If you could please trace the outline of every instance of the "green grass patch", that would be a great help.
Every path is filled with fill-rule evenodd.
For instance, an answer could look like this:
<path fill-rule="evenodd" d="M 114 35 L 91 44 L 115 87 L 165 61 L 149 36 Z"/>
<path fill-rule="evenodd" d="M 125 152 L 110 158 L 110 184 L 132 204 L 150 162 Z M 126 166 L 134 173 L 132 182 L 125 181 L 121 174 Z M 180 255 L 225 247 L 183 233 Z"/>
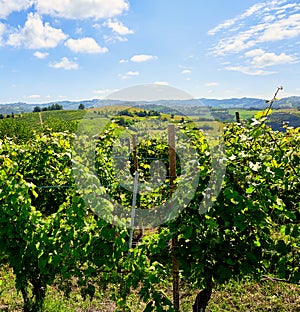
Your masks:
<path fill-rule="evenodd" d="M 300 312 L 300 286 L 269 280 L 263 280 L 260 282 L 249 281 L 235 282 L 230 282 L 213 290 L 212 296 L 208 306 L 207 311 L 214 312 L 247 312 L 251 311 L 260 312 Z M 116 311 L 116 305 L 110 298 L 112 294 L 112 290 L 108 290 L 104 292 L 98 289 L 93 300 L 87 299 L 84 301 L 78 288 L 74 287 L 69 298 L 64 297 L 63 293 L 59 290 L 57 284 L 47 289 L 48 290 L 43 311 L 48 312 L 94 312 L 98 311 L 105 312 L 111 312 Z M 11 269 L 3 265 L 0 269 L 0 311 L 7 311 L 9 312 L 22 311 L 22 299 L 21 294 L 16 291 L 14 284 L 14 275 Z M 191 311 L 197 292 L 185 287 L 181 287 L 181 312 Z M 138 294 L 133 292 L 129 297 L 128 303 L 131 310 L 135 312 L 143 311 L 145 304 L 141 303 Z M 167 292 L 170 298 L 172 298 L 171 283 Z"/>
<path fill-rule="evenodd" d="M 241 120 L 245 120 L 253 118 L 256 113 L 261 112 L 258 110 L 242 109 L 228 109 L 228 113 L 233 116 L 234 116 L 235 119 L 235 113 L 238 112 L 239 112 L 240 118 Z"/>

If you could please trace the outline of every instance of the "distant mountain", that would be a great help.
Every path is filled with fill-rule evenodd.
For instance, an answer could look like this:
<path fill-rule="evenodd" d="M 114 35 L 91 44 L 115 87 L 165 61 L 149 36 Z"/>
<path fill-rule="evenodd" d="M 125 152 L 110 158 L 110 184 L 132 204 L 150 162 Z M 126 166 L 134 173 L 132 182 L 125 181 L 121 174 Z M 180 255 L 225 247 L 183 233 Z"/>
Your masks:
<path fill-rule="evenodd" d="M 283 98 L 278 101 L 277 101 L 274 103 L 275 107 L 291 107 L 296 108 L 300 110 L 300 97 L 298 96 L 290 96 L 292 97 Z"/>
<path fill-rule="evenodd" d="M 105 100 L 93 99 L 94 100 L 72 101 L 59 101 L 55 102 L 43 103 L 28 104 L 23 102 L 4 104 L 0 104 L 0 114 L 9 114 L 14 113 L 14 114 L 26 112 L 32 112 L 35 107 L 38 106 L 42 108 L 45 107 L 51 106 L 52 104 L 56 104 L 56 103 L 63 106 L 63 109 L 68 110 L 77 110 L 79 105 L 79 104 L 83 104 L 86 108 L 106 106 L 109 105 L 120 105 L 121 101 L 109 100 L 110 101 Z"/>
<path fill-rule="evenodd" d="M 201 98 L 200 101 L 206 106 L 208 106 L 214 108 L 262 108 L 266 106 L 265 101 L 265 100 L 254 98 L 249 98 L 245 97 L 243 98 L 239 98 L 223 99 L 219 100 L 215 99 L 209 99 Z M 300 96 L 299 99 L 300 101 Z"/>
<path fill-rule="evenodd" d="M 249 98 L 245 97 L 243 98 L 219 99 L 210 99 L 204 98 L 185 100 L 166 100 L 147 102 L 148 101 L 133 102 L 113 100 L 106 99 L 104 100 L 97 99 L 78 101 L 63 101 L 46 103 L 36 104 L 29 104 L 21 102 L 6 104 L 0 104 L 0 114 L 9 114 L 13 113 L 32 112 L 35 106 L 40 106 L 41 108 L 50 106 L 55 103 L 62 105 L 65 110 L 74 110 L 78 109 L 79 104 L 83 104 L 87 108 L 108 106 L 115 105 L 133 106 L 146 107 L 150 105 L 153 110 L 154 105 L 178 107 L 189 107 L 202 106 L 214 108 L 231 108 L 262 109 L 266 108 L 268 105 L 265 100 L 254 98 Z M 274 108 L 287 107 L 296 108 L 300 109 L 300 96 L 292 96 L 290 97 L 284 98 L 274 102 L 273 106 Z"/>
<path fill-rule="evenodd" d="M 214 99 L 207 99 L 203 98 L 198 100 L 206 106 L 214 108 L 241 108 L 252 109 L 250 108 L 258 109 L 262 109 L 268 106 L 265 100 L 254 98 L 249 98 L 246 97 L 242 98 L 235 98 L 218 100 Z M 300 96 L 293 96 L 289 97 L 283 98 L 274 102 L 273 105 L 274 108 L 282 108 L 286 107 L 295 108 L 300 108 Z"/>

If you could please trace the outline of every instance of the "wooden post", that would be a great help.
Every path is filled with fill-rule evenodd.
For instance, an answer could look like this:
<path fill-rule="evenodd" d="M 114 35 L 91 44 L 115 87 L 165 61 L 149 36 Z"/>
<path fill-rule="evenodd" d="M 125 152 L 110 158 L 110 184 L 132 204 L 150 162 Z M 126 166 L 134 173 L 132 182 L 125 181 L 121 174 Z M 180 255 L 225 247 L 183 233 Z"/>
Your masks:
<path fill-rule="evenodd" d="M 138 155 L 137 157 L 138 152 L 137 135 L 135 134 L 133 135 L 132 136 L 132 140 L 134 164 L 134 169 L 135 175 L 138 171 Z M 138 231 L 138 236 L 143 236 L 144 234 L 144 230 L 143 228 Z M 139 206 L 139 195 L 137 192 L 136 197 L 136 205 Z M 137 220 L 139 225 L 141 226 L 142 224 L 142 220 L 140 216 L 139 220 Z"/>
<path fill-rule="evenodd" d="M 128 153 L 129 152 L 130 153 L 131 146 L 130 139 L 129 137 L 127 140 Z"/>
<path fill-rule="evenodd" d="M 138 188 L 138 171 L 135 171 L 134 186 L 133 193 L 133 197 L 131 215 L 130 233 L 129 242 L 129 249 L 131 249 L 132 248 L 133 236 L 135 224 L 135 217 L 136 203 Z M 130 251 L 129 252 L 130 254 Z"/>
<path fill-rule="evenodd" d="M 137 150 L 137 137 L 136 135 L 132 135 L 133 152 L 134 162 L 134 171 L 137 171 L 138 169 L 138 165 Z"/>
<path fill-rule="evenodd" d="M 39 112 L 39 114 L 40 124 L 43 125 L 43 121 L 41 112 Z"/>
<path fill-rule="evenodd" d="M 240 117 L 239 112 L 235 112 L 236 120 L 237 123 L 240 123 Z"/>
<path fill-rule="evenodd" d="M 176 177 L 176 159 L 175 140 L 175 129 L 173 124 L 170 124 L 168 127 L 168 135 L 169 155 L 169 170 L 171 189 L 171 195 L 172 195 L 174 188 L 174 181 Z"/>
<path fill-rule="evenodd" d="M 134 180 L 133 197 L 131 215 L 130 233 L 129 244 L 129 249 L 131 249 L 132 248 L 133 236 L 135 224 L 135 208 L 137 203 L 138 187 L 138 175 L 139 177 L 138 170 L 137 150 L 137 139 L 136 135 L 132 135 L 133 156 L 134 160 Z M 130 141 L 128 138 L 129 149 L 130 151 Z"/>
<path fill-rule="evenodd" d="M 169 156 L 169 165 L 170 187 L 170 196 L 172 196 L 175 188 L 174 181 L 176 178 L 176 160 L 175 137 L 175 128 L 173 124 L 168 126 L 168 134 Z M 175 250 L 178 243 L 178 238 L 176 236 L 172 238 L 172 247 L 171 252 L 172 264 L 173 286 L 173 296 L 174 312 L 180 312 L 179 287 L 179 265 L 176 259 L 175 254 Z"/>

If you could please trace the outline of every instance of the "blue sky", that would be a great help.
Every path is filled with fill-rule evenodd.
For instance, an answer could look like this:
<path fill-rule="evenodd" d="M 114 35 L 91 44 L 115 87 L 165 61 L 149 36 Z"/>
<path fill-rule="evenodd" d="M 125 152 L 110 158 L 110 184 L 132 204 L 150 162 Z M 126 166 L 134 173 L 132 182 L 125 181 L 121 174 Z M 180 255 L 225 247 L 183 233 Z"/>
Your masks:
<path fill-rule="evenodd" d="M 280 96 L 300 95 L 300 4 L 298 0 L 291 1 L 281 0 L 262 1 L 214 0 L 207 1 L 191 0 L 71 0 L 0 0 L 0 103 L 18 102 L 41 103 L 64 100 L 77 100 L 103 98 L 115 91 L 132 86 L 149 83 L 169 85 L 180 89 L 197 98 L 257 97 L 266 99 L 271 97 L 278 86 L 282 85 L 284 89 Z"/>

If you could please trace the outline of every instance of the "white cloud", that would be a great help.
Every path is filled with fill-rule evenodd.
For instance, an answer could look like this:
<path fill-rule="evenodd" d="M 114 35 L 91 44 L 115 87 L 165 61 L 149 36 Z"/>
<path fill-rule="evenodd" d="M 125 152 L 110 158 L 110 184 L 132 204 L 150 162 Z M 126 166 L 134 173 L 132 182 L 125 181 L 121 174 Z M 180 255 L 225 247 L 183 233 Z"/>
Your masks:
<path fill-rule="evenodd" d="M 37 99 L 41 98 L 41 95 L 36 94 L 32 94 L 34 95 L 25 96 L 25 98 L 32 99 Z"/>
<path fill-rule="evenodd" d="M 51 63 L 49 63 L 49 67 L 55 68 L 58 69 L 73 70 L 77 70 L 79 67 L 77 63 L 75 62 L 70 61 L 67 57 L 62 57 L 60 61 Z"/>
<path fill-rule="evenodd" d="M 27 9 L 33 5 L 34 1 L 32 0 L 0 0 L 0 18 L 5 18 L 11 14 L 13 12 L 17 11 L 21 11 Z"/>
<path fill-rule="evenodd" d="M 120 15 L 121 14 L 129 9 L 129 5 L 128 1 L 124 0 L 70 0 L 36 0 L 36 8 L 39 13 L 44 14 L 48 14 L 52 16 L 65 18 L 72 19 L 89 19 L 87 18 L 99 19 L 108 18 Z"/>
<path fill-rule="evenodd" d="M 245 53 L 245 56 L 248 57 L 253 57 L 264 54 L 266 52 L 262 49 L 253 49 L 255 50 L 251 50 Z"/>
<path fill-rule="evenodd" d="M 69 39 L 65 42 L 65 46 L 66 46 L 71 50 L 76 53 L 105 53 L 109 50 L 105 47 L 101 47 L 93 38 L 87 37 L 86 38 L 76 39 Z"/>
<path fill-rule="evenodd" d="M 193 72 L 191 70 L 185 69 L 181 71 L 182 74 L 187 75 L 191 74 Z"/>
<path fill-rule="evenodd" d="M 17 47 L 22 46 L 29 49 L 54 48 L 62 41 L 66 39 L 67 35 L 60 29 L 55 28 L 51 27 L 49 23 L 44 24 L 41 18 L 38 14 L 28 13 L 27 20 L 23 28 L 20 28 L 15 32 L 9 35 L 7 42 L 7 44 L 13 46 Z"/>
<path fill-rule="evenodd" d="M 212 48 L 214 54 L 219 55 L 224 55 L 230 53 L 236 53 L 246 49 L 252 47 L 256 44 L 254 38 L 258 36 L 258 34 L 262 31 L 264 27 L 262 24 L 257 24 L 259 25 L 252 26 L 247 30 L 236 34 L 228 38 L 229 37 L 222 38 L 213 49 Z"/>
<path fill-rule="evenodd" d="M 279 14 L 281 15 L 277 15 L 278 19 L 282 19 L 287 16 L 285 15 L 287 14 Z"/>
<path fill-rule="evenodd" d="M 151 60 L 157 59 L 157 57 L 152 55 L 140 54 L 136 55 L 135 55 L 130 58 L 130 61 L 135 62 L 145 62 Z"/>
<path fill-rule="evenodd" d="M 276 18 L 275 16 L 271 15 L 267 15 L 263 17 L 263 22 L 268 22 L 266 23 L 274 21 Z"/>
<path fill-rule="evenodd" d="M 106 43 L 124 42 L 128 41 L 129 40 L 125 37 L 116 35 L 106 35 L 106 33 L 103 37 Z"/>
<path fill-rule="evenodd" d="M 119 89 L 100 89 L 98 90 L 94 90 L 93 93 L 99 96 L 101 97 L 99 98 L 104 98 L 113 93 L 117 91 L 119 91 Z"/>
<path fill-rule="evenodd" d="M 300 14 L 293 14 L 300 10 L 300 6 L 294 3 L 286 4 L 286 0 L 274 0 L 256 4 L 241 14 L 232 19 L 220 24 L 216 27 L 210 30 L 207 34 L 214 35 L 227 28 L 226 33 L 220 33 L 220 38 L 216 45 L 212 49 L 213 54 L 218 55 L 223 55 L 240 52 L 249 48 L 253 48 L 257 45 L 271 41 L 276 41 L 294 38 L 300 35 Z"/>
<path fill-rule="evenodd" d="M 243 19 L 251 16 L 255 14 L 257 14 L 257 12 L 259 12 L 267 6 L 271 4 L 271 3 L 262 2 L 260 3 L 255 4 L 245 11 L 244 13 L 240 15 L 239 19 Z M 282 0 L 278 1 L 272 1 L 272 4 L 277 4 L 282 2 Z"/>
<path fill-rule="evenodd" d="M 124 63 L 128 63 L 128 60 L 122 59 L 118 62 L 121 64 Z"/>
<path fill-rule="evenodd" d="M 231 71 L 235 71 L 240 72 L 247 75 L 256 76 L 263 76 L 273 74 L 276 72 L 267 71 L 260 69 L 256 69 L 252 67 L 244 66 L 227 66 L 229 67 L 225 67 L 225 70 Z"/>
<path fill-rule="evenodd" d="M 3 38 L 2 38 L 6 30 L 6 28 L 5 24 L 1 23 L 0 24 L 0 46 L 3 45 Z"/>
<path fill-rule="evenodd" d="M 154 84 L 159 85 L 167 86 L 170 84 L 168 82 L 164 81 L 155 81 Z"/>
<path fill-rule="evenodd" d="M 128 76 L 138 76 L 139 74 L 139 72 L 137 71 L 129 71 L 125 74 Z"/>
<path fill-rule="evenodd" d="M 122 36 L 132 34 L 134 33 L 133 30 L 131 30 L 120 22 L 115 19 L 113 20 L 109 19 L 107 22 L 103 23 L 103 26 L 105 26 L 111 29 L 115 33 Z"/>
<path fill-rule="evenodd" d="M 42 59 L 46 58 L 49 54 L 50 53 L 44 52 L 36 51 L 33 55 L 38 58 L 41 59 Z"/>
<path fill-rule="evenodd" d="M 296 37 L 300 35 L 300 14 L 294 14 L 285 19 L 282 19 L 278 21 L 267 26 L 263 34 L 260 39 L 258 40 L 262 42 L 271 41 L 275 41 L 292 38 Z"/>
<path fill-rule="evenodd" d="M 292 64 L 298 62 L 298 58 L 295 56 L 289 55 L 283 52 L 278 54 L 274 52 L 266 52 L 262 49 L 254 49 L 245 53 L 246 65 L 228 66 L 224 68 L 225 70 L 234 71 L 240 72 L 247 75 L 258 76 L 269 75 L 277 72 L 271 71 L 267 71 L 263 69 L 267 67 L 285 64 Z"/>
<path fill-rule="evenodd" d="M 77 27 L 75 31 L 75 33 L 79 35 L 83 34 L 83 28 L 81 27 Z"/>
<path fill-rule="evenodd" d="M 285 9 L 284 10 L 286 9 L 295 8 L 300 5 L 296 3 L 290 3 L 288 4 L 287 4 L 281 7 L 281 9 Z"/>
<path fill-rule="evenodd" d="M 215 82 L 210 82 L 203 84 L 207 87 L 214 87 L 219 86 L 219 83 Z"/>
<path fill-rule="evenodd" d="M 137 71 L 128 71 L 127 73 L 123 75 L 121 74 L 117 75 L 122 79 L 127 79 L 131 77 L 139 76 L 141 74 Z"/>
<path fill-rule="evenodd" d="M 249 17 L 254 14 L 266 7 L 266 3 L 258 3 L 252 6 L 243 13 L 218 25 L 212 29 L 208 31 L 209 36 L 210 35 L 214 35 L 218 32 L 222 30 L 230 27 L 234 25 L 239 21 L 245 18 Z M 275 2 L 279 2 L 277 1 L 272 1 Z"/>
<path fill-rule="evenodd" d="M 251 63 L 254 67 L 259 68 L 283 64 L 289 64 L 297 62 L 297 58 L 293 56 L 288 55 L 284 53 L 276 54 L 272 52 L 268 53 L 261 49 L 256 49 L 246 52 L 245 56 L 252 59 Z"/>
<path fill-rule="evenodd" d="M 208 33 L 210 35 L 214 35 L 218 32 L 222 30 L 222 29 L 229 28 L 229 27 L 234 25 L 236 21 L 235 19 L 229 19 L 231 20 L 226 20 L 226 21 L 218 25 L 214 28 L 209 30 Z"/>

